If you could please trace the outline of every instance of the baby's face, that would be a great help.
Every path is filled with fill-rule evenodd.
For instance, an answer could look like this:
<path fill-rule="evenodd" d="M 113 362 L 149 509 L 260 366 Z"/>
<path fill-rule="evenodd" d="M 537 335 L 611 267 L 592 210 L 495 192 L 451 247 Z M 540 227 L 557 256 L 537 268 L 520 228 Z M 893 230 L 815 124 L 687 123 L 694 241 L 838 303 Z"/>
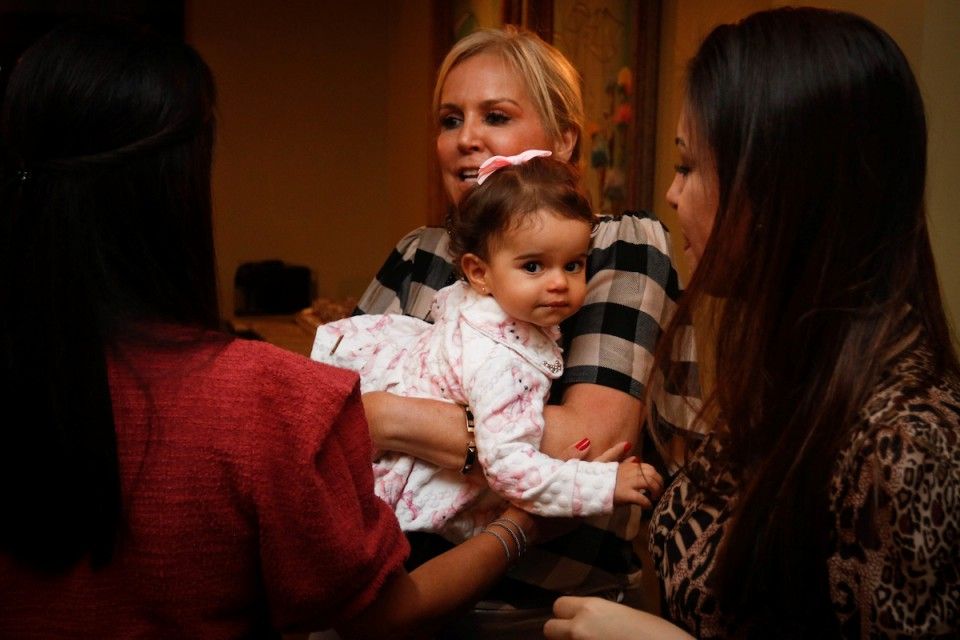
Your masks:
<path fill-rule="evenodd" d="M 486 287 L 506 313 L 514 318 L 544 327 L 556 325 L 576 312 L 583 304 L 586 292 L 586 259 L 590 242 L 591 226 L 584 221 L 560 217 L 552 212 L 541 210 L 525 218 L 519 226 L 509 229 L 490 243 L 487 267 Z"/>

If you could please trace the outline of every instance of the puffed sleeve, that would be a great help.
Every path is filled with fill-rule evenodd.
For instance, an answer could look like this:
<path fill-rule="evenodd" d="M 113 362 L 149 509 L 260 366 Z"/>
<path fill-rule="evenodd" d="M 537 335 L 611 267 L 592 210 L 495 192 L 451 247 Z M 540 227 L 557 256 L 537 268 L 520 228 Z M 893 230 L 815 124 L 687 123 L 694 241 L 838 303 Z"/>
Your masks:
<path fill-rule="evenodd" d="M 846 638 L 922 637 L 957 637 L 960 621 L 960 472 L 956 459 L 956 442 L 944 449 L 901 423 L 897 426 L 877 429 L 859 437 L 839 466 L 831 487 L 831 503 L 836 525 L 836 548 L 828 560 L 831 596 Z"/>
<path fill-rule="evenodd" d="M 448 253 L 448 236 L 442 228 L 422 227 L 413 231 L 400 240 L 360 299 L 354 314 L 401 314 L 429 320 L 430 305 L 437 291 L 455 281 Z"/>
<path fill-rule="evenodd" d="M 585 382 L 611 387 L 641 398 L 653 363 L 653 353 L 658 336 L 672 315 L 680 292 L 678 275 L 670 255 L 670 244 L 668 230 L 650 213 L 626 213 L 620 216 L 601 217 L 594 235 L 587 263 L 588 290 L 583 309 L 562 324 L 562 334 L 569 339 L 566 346 L 565 371 L 561 381 L 564 386 Z"/>

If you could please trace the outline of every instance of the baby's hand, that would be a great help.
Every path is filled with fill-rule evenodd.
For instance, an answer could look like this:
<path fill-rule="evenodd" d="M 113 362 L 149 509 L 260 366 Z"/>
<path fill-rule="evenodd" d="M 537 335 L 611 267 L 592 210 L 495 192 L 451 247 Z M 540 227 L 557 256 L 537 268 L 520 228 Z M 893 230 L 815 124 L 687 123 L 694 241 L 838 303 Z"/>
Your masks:
<path fill-rule="evenodd" d="M 637 504 L 644 508 L 650 508 L 653 500 L 663 492 L 663 481 L 659 473 L 650 465 L 639 461 L 634 455 L 620 463 L 617 473 L 617 478 L 614 495 L 614 504 Z"/>

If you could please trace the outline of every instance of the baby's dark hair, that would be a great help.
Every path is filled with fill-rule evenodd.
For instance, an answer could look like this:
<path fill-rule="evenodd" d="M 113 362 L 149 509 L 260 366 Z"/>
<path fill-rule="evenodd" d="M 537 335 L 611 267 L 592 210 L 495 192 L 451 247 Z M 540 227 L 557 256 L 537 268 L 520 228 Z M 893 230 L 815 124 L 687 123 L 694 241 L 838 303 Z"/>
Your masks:
<path fill-rule="evenodd" d="M 592 226 L 596 221 L 588 200 L 579 186 L 579 173 L 573 165 L 550 157 L 535 157 L 527 162 L 498 169 L 463 198 L 458 209 L 449 220 L 450 250 L 456 272 L 460 274 L 460 260 L 465 253 L 472 253 L 485 260 L 489 259 L 490 241 L 520 224 L 532 214 L 545 210 L 567 219 L 581 220 Z"/>

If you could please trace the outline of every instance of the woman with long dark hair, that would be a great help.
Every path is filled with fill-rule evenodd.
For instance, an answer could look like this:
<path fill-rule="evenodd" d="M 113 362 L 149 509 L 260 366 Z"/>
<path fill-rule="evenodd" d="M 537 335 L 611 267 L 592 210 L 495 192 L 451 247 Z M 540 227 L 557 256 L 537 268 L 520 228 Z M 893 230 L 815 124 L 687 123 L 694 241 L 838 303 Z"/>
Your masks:
<path fill-rule="evenodd" d="M 0 446 L 0 637 L 266 637 L 280 630 L 315 630 L 335 625 L 348 635 L 370 636 L 404 632 L 479 597 L 522 552 L 522 533 L 533 534 L 531 518 L 516 508 L 507 513 L 521 527 L 511 539 L 478 536 L 407 575 L 402 565 L 409 548 L 390 509 L 373 495 L 370 443 L 355 376 L 262 343 L 239 340 L 219 332 L 209 191 L 215 92 L 210 71 L 193 49 L 126 23 L 86 22 L 59 27 L 26 51 L 12 73 L 2 107 L 0 173 L 0 397 L 5 411 Z"/>
<path fill-rule="evenodd" d="M 960 620 L 960 370 L 942 304 L 924 210 L 926 127 L 920 92 L 903 53 L 887 34 L 860 16 L 810 9 L 783 9 L 758 14 L 711 32 L 689 65 L 686 98 L 676 137 L 681 163 L 666 199 L 676 208 L 696 269 L 674 322 L 659 345 L 658 362 L 674 377 L 668 358 L 680 320 L 692 317 L 708 348 L 700 356 L 710 376 L 700 416 L 713 431 L 663 497 L 653 516 L 650 547 L 664 586 L 665 615 L 697 637 L 957 637 Z M 681 632 L 650 616 L 596 601 L 559 599 L 547 635 L 553 639 L 608 623 L 625 637 Z"/>

